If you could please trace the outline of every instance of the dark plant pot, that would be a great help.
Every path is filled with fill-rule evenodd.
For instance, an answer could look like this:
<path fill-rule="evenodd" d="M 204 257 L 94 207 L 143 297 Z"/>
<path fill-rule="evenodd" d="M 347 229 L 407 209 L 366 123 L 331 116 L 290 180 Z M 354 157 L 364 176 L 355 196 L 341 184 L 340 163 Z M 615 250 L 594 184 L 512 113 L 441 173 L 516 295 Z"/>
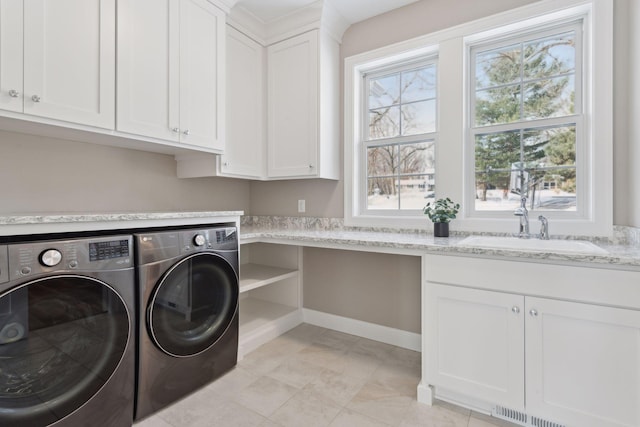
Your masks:
<path fill-rule="evenodd" d="M 439 222 L 441 223 L 434 223 L 434 236 L 437 237 L 449 237 L 449 223 L 445 223 Z"/>

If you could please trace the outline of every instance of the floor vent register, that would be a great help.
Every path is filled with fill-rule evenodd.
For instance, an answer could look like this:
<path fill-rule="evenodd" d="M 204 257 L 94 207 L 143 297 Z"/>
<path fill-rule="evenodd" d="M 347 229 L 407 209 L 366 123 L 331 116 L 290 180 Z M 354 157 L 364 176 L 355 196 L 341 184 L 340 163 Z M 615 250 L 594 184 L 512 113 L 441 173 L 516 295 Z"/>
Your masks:
<path fill-rule="evenodd" d="M 526 427 L 566 427 L 565 425 L 537 417 L 531 416 L 523 412 L 500 406 L 495 406 L 492 411 L 492 416 Z"/>

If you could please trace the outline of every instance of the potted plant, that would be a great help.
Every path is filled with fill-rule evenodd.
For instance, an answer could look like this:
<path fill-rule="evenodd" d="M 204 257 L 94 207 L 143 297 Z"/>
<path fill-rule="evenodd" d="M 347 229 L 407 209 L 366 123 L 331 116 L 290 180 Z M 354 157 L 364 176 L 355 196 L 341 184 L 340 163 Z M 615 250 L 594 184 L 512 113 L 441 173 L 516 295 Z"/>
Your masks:
<path fill-rule="evenodd" d="M 455 219 L 461 205 L 453 202 L 450 198 L 440 198 L 433 202 L 427 203 L 423 210 L 424 214 L 428 216 L 430 220 L 434 223 L 434 237 L 449 237 L 449 222 L 453 219 Z"/>

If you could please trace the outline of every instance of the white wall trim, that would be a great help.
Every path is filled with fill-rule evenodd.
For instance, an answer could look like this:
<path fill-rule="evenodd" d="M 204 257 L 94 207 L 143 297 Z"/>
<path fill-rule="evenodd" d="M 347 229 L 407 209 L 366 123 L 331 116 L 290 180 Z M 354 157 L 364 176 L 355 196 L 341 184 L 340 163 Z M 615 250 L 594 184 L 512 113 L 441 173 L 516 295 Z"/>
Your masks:
<path fill-rule="evenodd" d="M 410 332 L 345 317 L 303 308 L 303 321 L 310 324 L 369 339 L 381 342 L 403 348 L 420 352 L 422 339 L 420 334 Z"/>

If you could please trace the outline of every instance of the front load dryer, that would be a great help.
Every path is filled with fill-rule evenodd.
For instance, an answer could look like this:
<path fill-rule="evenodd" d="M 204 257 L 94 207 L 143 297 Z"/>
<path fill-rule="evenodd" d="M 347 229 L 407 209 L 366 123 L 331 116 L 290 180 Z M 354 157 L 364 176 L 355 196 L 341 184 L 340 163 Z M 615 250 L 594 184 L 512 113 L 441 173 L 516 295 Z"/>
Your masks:
<path fill-rule="evenodd" d="M 14 243 L 0 247 L 0 426 L 111 427 L 128 427 L 132 425 L 135 369 L 135 281 L 133 261 L 133 236 L 116 236 Z"/>
<path fill-rule="evenodd" d="M 236 228 L 227 226 L 209 226 L 204 228 L 172 230 L 135 235 L 139 294 L 139 349 L 135 419 L 139 420 L 163 408 L 212 381 L 234 367 L 237 362 L 238 340 L 238 305 L 239 289 L 238 266 L 238 242 Z"/>

